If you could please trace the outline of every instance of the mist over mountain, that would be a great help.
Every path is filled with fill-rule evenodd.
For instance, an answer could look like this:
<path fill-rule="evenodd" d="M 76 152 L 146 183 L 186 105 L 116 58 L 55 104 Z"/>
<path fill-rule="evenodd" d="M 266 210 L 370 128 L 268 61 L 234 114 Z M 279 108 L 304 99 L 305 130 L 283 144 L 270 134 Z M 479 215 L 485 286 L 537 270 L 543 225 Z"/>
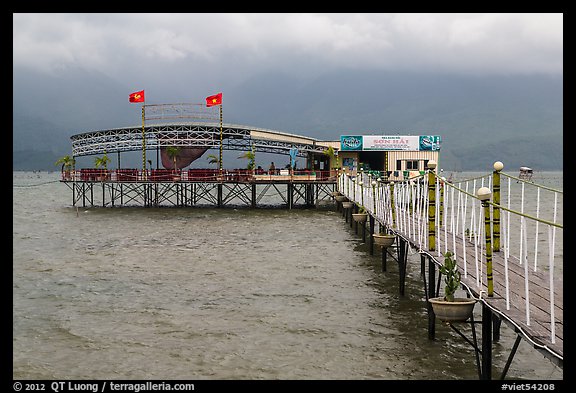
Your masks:
<path fill-rule="evenodd" d="M 222 91 L 224 122 L 254 126 L 335 141 L 343 134 L 361 134 L 442 135 L 442 146 L 440 154 L 441 167 L 447 170 L 490 170 L 494 161 L 502 161 L 507 171 L 514 172 L 520 166 L 531 166 L 535 171 L 563 169 L 563 77 L 542 75 L 510 76 L 469 76 L 448 74 L 372 71 L 337 71 L 314 78 L 298 78 L 279 73 L 269 73 L 227 85 L 220 85 L 209 91 L 195 89 L 193 79 L 146 89 L 147 103 L 203 102 L 206 96 Z M 140 105 L 128 104 L 128 94 L 141 88 L 126 85 L 103 74 L 71 68 L 64 73 L 49 76 L 22 70 L 13 72 L 13 170 L 58 170 L 54 163 L 60 157 L 71 153 L 70 136 L 86 131 L 141 124 Z"/>

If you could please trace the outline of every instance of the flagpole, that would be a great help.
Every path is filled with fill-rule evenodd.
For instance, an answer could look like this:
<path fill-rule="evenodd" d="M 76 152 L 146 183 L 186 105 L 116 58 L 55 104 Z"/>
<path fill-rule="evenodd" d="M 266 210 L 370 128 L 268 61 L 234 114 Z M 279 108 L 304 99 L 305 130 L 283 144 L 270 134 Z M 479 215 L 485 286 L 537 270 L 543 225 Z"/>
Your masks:
<path fill-rule="evenodd" d="M 146 167 L 146 150 L 145 129 L 145 104 L 142 104 L 142 163 L 143 161 L 142 172 L 143 180 L 147 180 Z"/>
<path fill-rule="evenodd" d="M 222 104 L 220 104 L 220 140 L 219 161 L 219 175 L 221 179 L 222 177 L 222 170 L 223 150 L 223 121 Z"/>

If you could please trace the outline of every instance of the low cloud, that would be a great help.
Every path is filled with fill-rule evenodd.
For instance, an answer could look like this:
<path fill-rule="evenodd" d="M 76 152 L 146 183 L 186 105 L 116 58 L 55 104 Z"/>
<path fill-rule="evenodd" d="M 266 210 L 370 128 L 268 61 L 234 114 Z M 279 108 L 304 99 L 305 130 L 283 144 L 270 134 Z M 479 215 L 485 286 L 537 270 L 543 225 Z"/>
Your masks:
<path fill-rule="evenodd" d="M 138 14 L 13 14 L 13 65 L 48 72 L 74 67 L 96 70 L 117 78 L 127 75 L 160 74 L 171 67 L 185 68 L 192 73 L 210 70 L 231 75 L 253 75 L 267 70 L 278 69 L 301 75 L 313 75 L 328 69 L 346 68 L 359 70 L 372 69 L 491 74 L 521 74 L 534 73 L 563 74 L 563 14 L 312 14 L 302 13 L 274 14 Z"/>

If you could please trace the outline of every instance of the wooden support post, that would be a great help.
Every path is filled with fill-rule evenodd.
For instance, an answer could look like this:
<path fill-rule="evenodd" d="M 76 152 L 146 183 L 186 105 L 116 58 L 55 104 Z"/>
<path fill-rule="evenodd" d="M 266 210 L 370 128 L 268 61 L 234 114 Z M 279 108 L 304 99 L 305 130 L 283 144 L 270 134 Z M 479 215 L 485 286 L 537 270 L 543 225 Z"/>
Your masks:
<path fill-rule="evenodd" d="M 501 318 L 494 314 L 493 317 L 493 327 L 492 325 L 493 331 L 493 341 L 495 342 L 499 342 L 500 340 L 500 332 L 501 322 Z"/>
<path fill-rule="evenodd" d="M 369 254 L 372 255 L 374 254 L 374 240 L 373 236 L 374 232 L 374 224 L 375 220 L 373 216 L 371 215 L 369 215 L 370 226 L 369 239 Z"/>
<path fill-rule="evenodd" d="M 402 297 L 405 293 L 405 281 L 407 262 L 407 251 L 408 243 L 403 239 L 399 236 L 397 236 L 397 239 L 399 251 L 399 257 L 398 261 L 399 267 L 399 292 Z"/>
<path fill-rule="evenodd" d="M 387 248 L 385 247 L 381 247 L 382 253 L 382 272 L 386 272 L 387 270 Z"/>
<path fill-rule="evenodd" d="M 492 312 L 486 304 L 482 303 L 482 380 L 491 380 L 492 376 L 492 330 Z"/>
<path fill-rule="evenodd" d="M 256 183 L 252 183 L 251 188 L 251 206 L 252 208 L 256 208 L 256 200 L 257 196 L 256 189 Z"/>
<path fill-rule="evenodd" d="M 223 194 L 222 196 L 223 189 L 223 185 L 221 182 L 217 184 L 217 207 L 222 207 L 223 199 Z"/>
<path fill-rule="evenodd" d="M 436 280 L 435 275 L 435 271 L 436 267 L 431 257 L 428 257 L 428 294 L 427 299 L 436 297 L 435 288 L 435 284 L 434 286 Z M 431 341 L 435 339 L 435 315 L 433 311 L 431 303 L 427 301 L 428 321 L 428 337 Z"/>
<path fill-rule="evenodd" d="M 350 227 L 353 228 L 354 221 L 352 215 L 353 211 L 353 207 L 349 209 L 346 210 L 348 210 L 348 214 L 350 223 Z"/>
<path fill-rule="evenodd" d="M 425 277 L 425 256 L 424 254 L 420 254 L 421 264 L 421 270 L 420 272 L 422 277 Z"/>

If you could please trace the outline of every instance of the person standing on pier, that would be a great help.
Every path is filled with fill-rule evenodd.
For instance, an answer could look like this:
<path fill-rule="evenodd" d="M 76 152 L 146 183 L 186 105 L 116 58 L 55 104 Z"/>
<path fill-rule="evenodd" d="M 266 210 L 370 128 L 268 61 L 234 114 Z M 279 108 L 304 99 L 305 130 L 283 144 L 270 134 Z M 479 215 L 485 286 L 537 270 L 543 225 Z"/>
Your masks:
<path fill-rule="evenodd" d="M 274 162 L 271 162 L 269 169 L 269 174 L 271 175 L 275 174 L 275 167 Z"/>

